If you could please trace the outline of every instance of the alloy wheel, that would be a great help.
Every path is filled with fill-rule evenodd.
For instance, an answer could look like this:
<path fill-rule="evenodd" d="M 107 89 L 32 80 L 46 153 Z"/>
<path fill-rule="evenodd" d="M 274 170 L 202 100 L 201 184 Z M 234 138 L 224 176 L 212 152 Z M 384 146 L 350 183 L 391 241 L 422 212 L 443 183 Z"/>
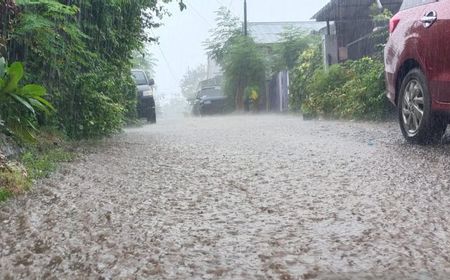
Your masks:
<path fill-rule="evenodd" d="M 420 82 L 416 79 L 411 79 L 408 83 L 405 89 L 404 97 L 402 107 L 402 117 L 404 126 L 407 133 L 409 137 L 414 137 L 419 131 L 419 129 L 423 120 L 424 112 L 424 95 L 423 88 Z"/>

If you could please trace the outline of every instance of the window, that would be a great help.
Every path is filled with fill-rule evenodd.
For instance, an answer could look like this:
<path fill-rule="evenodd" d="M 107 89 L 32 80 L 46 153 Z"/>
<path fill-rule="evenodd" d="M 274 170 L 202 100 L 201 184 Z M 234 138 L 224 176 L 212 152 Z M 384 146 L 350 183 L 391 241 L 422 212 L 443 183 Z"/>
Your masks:
<path fill-rule="evenodd" d="M 141 71 L 133 71 L 132 73 L 134 80 L 137 85 L 147 85 L 148 83 L 145 73 Z"/>
<path fill-rule="evenodd" d="M 200 91 L 199 96 L 202 97 L 206 96 L 207 97 L 219 97 L 223 96 L 223 94 L 221 90 L 217 88 L 205 88 Z"/>
<path fill-rule="evenodd" d="M 437 2 L 437 0 L 404 0 L 400 10 L 404 10 L 419 6 L 435 2 Z"/>

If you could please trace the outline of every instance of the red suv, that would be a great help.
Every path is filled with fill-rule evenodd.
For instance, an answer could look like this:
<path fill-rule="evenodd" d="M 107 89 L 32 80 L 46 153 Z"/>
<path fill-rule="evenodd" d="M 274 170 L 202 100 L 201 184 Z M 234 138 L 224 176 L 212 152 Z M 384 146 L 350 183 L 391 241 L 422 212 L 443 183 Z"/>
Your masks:
<path fill-rule="evenodd" d="M 390 37 L 385 48 L 385 67 L 388 92 L 388 97 L 398 108 L 400 126 L 403 134 L 409 142 L 418 143 L 427 143 L 431 141 L 441 139 L 449 122 L 448 114 L 450 110 L 450 0 L 404 0 L 400 11 L 391 19 L 389 28 Z"/>

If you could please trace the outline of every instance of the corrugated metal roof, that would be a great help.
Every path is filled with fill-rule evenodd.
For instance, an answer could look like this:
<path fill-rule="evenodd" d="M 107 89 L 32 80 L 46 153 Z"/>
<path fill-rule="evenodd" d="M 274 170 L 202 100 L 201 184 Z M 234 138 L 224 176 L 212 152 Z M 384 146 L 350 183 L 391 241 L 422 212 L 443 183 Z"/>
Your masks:
<path fill-rule="evenodd" d="M 374 0 L 331 0 L 328 4 L 323 7 L 319 12 L 314 15 L 312 19 L 319 21 L 341 21 L 363 19 L 369 18 L 369 7 L 377 1 Z M 398 11 L 403 0 L 380 0 L 383 7 L 390 10 L 394 12 Z"/>
<path fill-rule="evenodd" d="M 327 26 L 324 22 L 308 21 L 304 21 L 302 22 L 248 22 L 248 31 L 250 36 L 254 39 L 256 43 L 263 44 L 267 44 L 276 43 L 281 40 L 281 34 L 289 28 L 295 28 L 305 32 L 309 33 L 313 31 L 318 31 Z"/>

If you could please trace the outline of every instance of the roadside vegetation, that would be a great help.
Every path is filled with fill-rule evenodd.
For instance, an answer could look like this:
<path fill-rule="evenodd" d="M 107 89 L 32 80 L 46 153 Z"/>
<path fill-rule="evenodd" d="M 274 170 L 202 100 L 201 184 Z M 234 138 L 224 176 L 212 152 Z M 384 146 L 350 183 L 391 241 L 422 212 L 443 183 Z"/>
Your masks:
<path fill-rule="evenodd" d="M 363 120 L 382 120 L 388 115 L 390 106 L 385 96 L 385 88 L 383 72 L 384 67 L 383 63 L 372 58 L 367 57 L 359 60 L 346 62 L 347 63 L 331 66 L 328 70 L 320 69 L 315 71 L 310 81 L 307 85 L 309 92 L 301 106 L 303 114 L 307 116 L 321 116 L 331 118 L 358 119 Z"/>
<path fill-rule="evenodd" d="M 319 117 L 364 120 L 384 120 L 392 114 L 393 107 L 388 101 L 385 95 L 384 68 L 382 50 L 382 44 L 387 41 L 389 35 L 385 26 L 392 15 L 388 10 L 379 11 L 374 5 L 372 11 L 374 26 L 379 26 L 380 30 L 372 34 L 374 42 L 381 42 L 373 56 L 330 66 L 325 68 L 323 61 L 321 44 L 312 44 L 300 54 L 296 65 L 291 72 L 291 88 L 290 107 L 292 111 L 302 113 L 305 118 Z"/>
<path fill-rule="evenodd" d="M 201 64 L 196 67 L 197 68 L 192 69 L 188 69 L 188 70 L 184 75 L 180 83 L 180 86 L 181 92 L 184 98 L 189 102 L 193 102 L 193 100 L 195 100 L 197 93 L 199 84 L 207 78 L 207 69 L 205 65 Z"/>
<path fill-rule="evenodd" d="M 256 44 L 250 34 L 246 37 L 243 33 L 242 26 L 238 18 L 233 17 L 230 11 L 223 7 L 217 12 L 216 27 L 210 32 L 212 37 L 204 43 L 210 57 L 219 63 L 224 73 L 224 90 L 229 98 L 233 108 L 238 111 L 244 110 L 244 100 L 250 100 L 256 103 L 260 95 L 266 90 L 265 85 L 267 80 L 279 71 L 288 70 L 290 75 L 290 95 L 289 106 L 291 111 L 301 113 L 307 118 L 316 117 L 370 120 L 381 120 L 390 115 L 392 108 L 385 96 L 384 69 L 382 54 L 382 45 L 386 42 L 388 35 L 386 24 L 392 15 L 386 10 L 380 11 L 376 5 L 371 8 L 374 26 L 379 28 L 373 35 L 373 41 L 380 43 L 372 57 L 365 57 L 356 61 L 348 61 L 344 63 L 325 67 L 323 57 L 321 35 L 314 33 L 309 33 L 293 28 L 287 28 L 281 35 L 281 39 L 278 43 L 270 44 Z"/>
<path fill-rule="evenodd" d="M 299 55 L 312 44 L 319 41 L 319 36 L 312 34 L 308 34 L 300 30 L 293 28 L 287 28 L 281 35 L 281 41 L 274 44 L 260 44 L 254 41 L 251 35 L 245 36 L 239 18 L 234 17 L 227 8 L 223 7 L 216 12 L 216 27 L 210 31 L 210 39 L 203 43 L 209 56 L 213 59 L 222 67 L 224 74 L 224 90 L 230 101 L 230 106 L 237 111 L 243 111 L 246 99 L 250 101 L 250 107 L 257 108 L 257 104 L 260 97 L 266 90 L 266 81 L 274 74 L 282 70 L 292 70 L 295 66 Z"/>
<path fill-rule="evenodd" d="M 294 69 L 292 73 L 290 106 L 293 111 L 300 112 L 307 118 L 315 117 L 336 118 L 366 120 L 382 120 L 389 116 L 392 111 L 392 107 L 385 96 L 384 69 L 384 65 L 382 61 L 376 58 L 366 57 L 359 60 L 333 65 L 326 70 L 323 65 L 320 45 L 308 49 L 299 57 L 299 63 Z"/>
<path fill-rule="evenodd" d="M 151 69 L 154 62 L 151 56 L 145 49 L 145 44 L 157 40 L 150 36 L 148 30 L 159 26 L 162 17 L 168 15 L 164 6 L 172 0 L 155 1 L 151 0 L 111 1 L 88 0 L 80 1 L 50 0 L 3 0 L 0 4 L 0 133 L 13 138 L 23 148 L 21 163 L 10 163 L 0 154 L 0 200 L 29 187 L 30 181 L 46 175 L 55 168 L 55 162 L 71 160 L 72 156 L 66 153 L 61 145 L 48 145 L 41 136 L 48 134 L 42 130 L 58 131 L 59 139 L 77 140 L 107 136 L 119 131 L 125 123 L 133 122 L 136 118 L 137 93 L 130 71 L 133 66 Z M 183 10 L 185 6 L 182 0 L 174 0 Z"/>
<path fill-rule="evenodd" d="M 0 202 L 14 195 L 20 194 L 29 189 L 36 180 L 47 177 L 57 168 L 60 163 L 72 161 L 76 156 L 73 150 L 73 146 L 72 142 L 65 140 L 63 135 L 58 132 L 44 129 L 35 134 L 35 141 L 22 144 L 22 152 L 17 159 L 11 160 L 7 160 L 4 156 L 0 155 Z"/>
<path fill-rule="evenodd" d="M 217 12 L 216 27 L 210 31 L 211 36 L 210 39 L 204 42 L 208 55 L 218 63 L 222 68 L 224 72 L 224 93 L 228 96 L 230 108 L 239 111 L 243 111 L 245 106 L 245 101 L 251 88 L 261 93 L 265 88 L 265 81 L 267 66 L 262 49 L 254 41 L 250 36 L 245 36 L 239 18 L 234 17 L 227 8 L 221 7 Z"/>

